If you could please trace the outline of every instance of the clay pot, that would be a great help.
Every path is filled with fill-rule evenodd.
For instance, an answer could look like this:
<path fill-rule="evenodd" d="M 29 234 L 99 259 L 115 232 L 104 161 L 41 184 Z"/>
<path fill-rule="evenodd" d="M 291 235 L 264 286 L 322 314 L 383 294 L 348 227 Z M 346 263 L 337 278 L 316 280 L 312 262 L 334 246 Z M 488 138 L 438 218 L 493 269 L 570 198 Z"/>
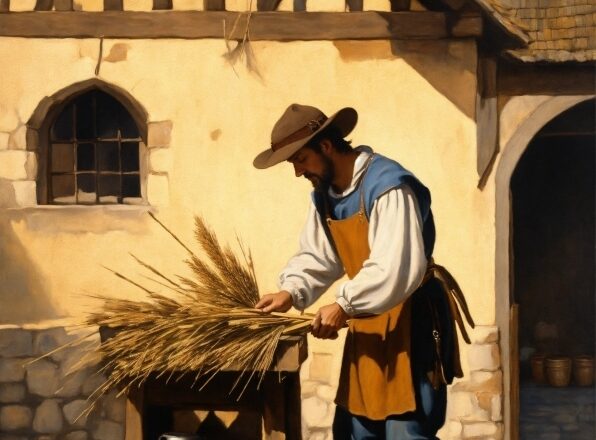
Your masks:
<path fill-rule="evenodd" d="M 594 358 L 591 356 L 583 355 L 574 357 L 573 362 L 573 371 L 574 381 L 576 385 L 581 386 L 591 386 L 594 382 Z"/>
<path fill-rule="evenodd" d="M 569 385 L 571 377 L 571 358 L 562 356 L 558 357 L 554 356 L 546 359 L 545 366 L 546 364 L 546 376 L 550 385 L 556 387 L 565 387 Z"/>
<path fill-rule="evenodd" d="M 546 382 L 545 369 L 545 362 L 546 356 L 543 354 L 535 354 L 530 358 L 530 362 L 532 378 L 535 383 L 542 384 Z"/>

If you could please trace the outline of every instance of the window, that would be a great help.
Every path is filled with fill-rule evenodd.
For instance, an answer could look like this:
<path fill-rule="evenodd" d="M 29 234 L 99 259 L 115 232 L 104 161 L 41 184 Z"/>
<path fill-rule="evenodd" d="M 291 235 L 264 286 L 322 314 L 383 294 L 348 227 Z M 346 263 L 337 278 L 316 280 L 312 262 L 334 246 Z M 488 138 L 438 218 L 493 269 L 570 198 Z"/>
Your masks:
<path fill-rule="evenodd" d="M 75 98 L 67 104 L 50 126 L 47 168 L 47 201 L 51 204 L 137 204 L 141 202 L 140 157 L 140 145 L 141 139 L 138 127 L 130 114 L 120 102 L 109 94 L 99 90 L 93 90 Z"/>

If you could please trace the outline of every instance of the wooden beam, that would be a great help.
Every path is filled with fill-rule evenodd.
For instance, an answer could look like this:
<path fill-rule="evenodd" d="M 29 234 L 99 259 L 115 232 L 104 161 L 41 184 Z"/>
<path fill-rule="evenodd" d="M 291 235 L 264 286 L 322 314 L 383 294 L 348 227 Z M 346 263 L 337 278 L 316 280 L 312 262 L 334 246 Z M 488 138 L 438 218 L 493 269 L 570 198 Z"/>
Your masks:
<path fill-rule="evenodd" d="M 37 0 L 34 9 L 36 11 L 48 11 L 52 10 L 53 4 L 53 0 Z"/>
<path fill-rule="evenodd" d="M 123 0 L 104 0 L 104 10 L 108 10 L 121 11 L 123 10 Z"/>
<path fill-rule="evenodd" d="M 205 10 L 216 11 L 221 11 L 225 10 L 225 0 L 204 0 L 204 8 Z"/>
<path fill-rule="evenodd" d="M 153 0 L 153 10 L 171 10 L 173 6 L 173 4 L 172 0 Z"/>
<path fill-rule="evenodd" d="M 249 14 L 225 11 L 189 11 L 135 12 L 106 11 L 101 13 L 87 12 L 28 12 L 0 14 L 0 36 L 43 38 L 85 38 L 92 37 L 144 39 L 167 38 L 197 39 L 206 38 L 223 38 L 223 21 L 228 24 L 227 29 L 233 29 L 232 23 L 239 19 L 231 39 L 243 39 Z M 480 16 L 473 17 L 467 16 L 466 20 L 457 26 L 457 35 L 453 35 L 448 24 L 455 21 L 448 13 L 423 11 L 394 12 L 361 12 L 339 13 L 313 12 L 308 13 L 258 12 L 252 13 L 250 20 L 250 40 L 268 40 L 289 41 L 296 40 L 437 39 L 455 37 L 480 37 Z"/>

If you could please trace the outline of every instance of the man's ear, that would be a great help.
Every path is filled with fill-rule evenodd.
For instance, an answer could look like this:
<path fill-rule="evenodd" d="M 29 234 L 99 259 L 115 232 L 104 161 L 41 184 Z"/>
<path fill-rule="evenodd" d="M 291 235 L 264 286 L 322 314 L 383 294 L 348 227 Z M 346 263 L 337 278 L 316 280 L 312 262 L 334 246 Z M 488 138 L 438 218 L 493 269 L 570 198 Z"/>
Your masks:
<path fill-rule="evenodd" d="M 331 156 L 335 150 L 334 149 L 333 143 L 328 139 L 322 139 L 319 143 L 319 144 L 321 148 L 321 152 L 327 156 Z"/>

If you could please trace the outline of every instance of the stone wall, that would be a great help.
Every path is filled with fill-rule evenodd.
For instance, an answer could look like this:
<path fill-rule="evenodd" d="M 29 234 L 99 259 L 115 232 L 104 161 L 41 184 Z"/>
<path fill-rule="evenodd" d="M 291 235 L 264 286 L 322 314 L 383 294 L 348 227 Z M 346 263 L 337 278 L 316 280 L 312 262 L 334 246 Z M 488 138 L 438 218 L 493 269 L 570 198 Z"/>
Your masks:
<path fill-rule="evenodd" d="M 89 397 L 105 379 L 97 373 L 96 363 L 88 359 L 93 345 L 98 343 L 98 338 L 76 342 L 81 336 L 67 333 L 63 326 L 48 326 L 26 327 L 0 326 L 0 440 L 119 440 L 124 438 L 125 397 L 116 397 L 116 392 L 111 392 L 98 401 L 94 409 L 86 416 L 81 415 L 90 405 Z M 52 351 L 70 341 L 75 341 L 76 345 L 52 353 Z M 79 368 L 80 362 L 86 360 L 84 367 Z M 46 358 L 37 358 L 50 352 Z"/>

